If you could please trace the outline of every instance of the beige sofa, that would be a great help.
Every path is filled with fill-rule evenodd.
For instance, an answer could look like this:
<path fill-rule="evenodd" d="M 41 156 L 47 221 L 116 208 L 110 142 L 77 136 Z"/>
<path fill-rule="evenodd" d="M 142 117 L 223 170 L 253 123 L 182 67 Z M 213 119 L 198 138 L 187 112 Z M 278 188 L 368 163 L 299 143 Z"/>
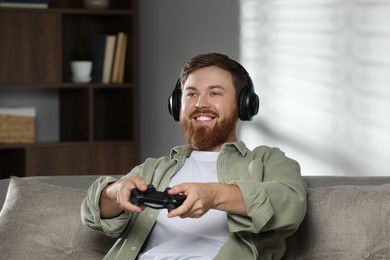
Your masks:
<path fill-rule="evenodd" d="M 2 209 L 0 213 L 0 259 L 101 259 L 115 240 L 85 228 L 80 221 L 80 205 L 85 195 L 86 190 L 97 176 L 58 176 L 54 177 L 31 177 L 0 180 L 0 205 Z M 390 177 L 325 177 L 305 176 L 309 188 L 308 195 L 308 209 L 306 217 L 299 229 L 294 235 L 287 239 L 287 250 L 284 259 L 390 259 L 390 183 Z"/>

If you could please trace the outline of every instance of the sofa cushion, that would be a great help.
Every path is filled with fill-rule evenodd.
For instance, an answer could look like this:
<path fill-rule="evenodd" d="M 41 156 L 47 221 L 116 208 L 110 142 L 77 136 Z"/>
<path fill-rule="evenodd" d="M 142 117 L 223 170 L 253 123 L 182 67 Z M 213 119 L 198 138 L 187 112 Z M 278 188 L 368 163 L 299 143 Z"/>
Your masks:
<path fill-rule="evenodd" d="M 287 250 L 284 259 L 390 259 L 390 184 L 376 186 L 338 186 L 308 189 L 308 208 L 306 216 L 299 229 L 293 236 L 287 239 Z"/>
<path fill-rule="evenodd" d="M 94 231 L 88 229 L 81 223 L 80 214 L 80 208 L 82 201 L 86 194 L 86 190 L 82 190 L 17 178 L 12 178 L 10 182 L 4 206 L 0 213 L 0 235 L 1 239 L 0 248 L 1 259 L 101 259 L 113 244 L 114 240 Z"/>

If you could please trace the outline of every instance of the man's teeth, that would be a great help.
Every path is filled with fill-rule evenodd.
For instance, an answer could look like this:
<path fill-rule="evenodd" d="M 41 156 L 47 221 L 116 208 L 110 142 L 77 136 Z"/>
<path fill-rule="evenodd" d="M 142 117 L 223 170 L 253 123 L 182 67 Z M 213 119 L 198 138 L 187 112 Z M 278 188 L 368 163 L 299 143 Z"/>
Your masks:
<path fill-rule="evenodd" d="M 199 121 L 207 121 L 213 119 L 211 117 L 205 116 L 198 116 L 197 119 Z"/>

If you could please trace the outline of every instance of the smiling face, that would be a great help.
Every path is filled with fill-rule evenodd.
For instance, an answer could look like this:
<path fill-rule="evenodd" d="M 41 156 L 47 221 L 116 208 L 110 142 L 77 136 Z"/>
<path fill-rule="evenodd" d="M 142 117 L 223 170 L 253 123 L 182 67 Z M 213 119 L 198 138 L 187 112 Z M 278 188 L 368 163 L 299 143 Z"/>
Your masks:
<path fill-rule="evenodd" d="M 198 69 L 190 73 L 183 86 L 180 115 L 180 121 L 184 136 L 188 142 L 197 150 L 212 151 L 219 151 L 222 145 L 226 142 L 233 142 L 237 140 L 235 130 L 238 119 L 238 113 L 236 93 L 231 73 L 216 66 L 211 66 Z"/>

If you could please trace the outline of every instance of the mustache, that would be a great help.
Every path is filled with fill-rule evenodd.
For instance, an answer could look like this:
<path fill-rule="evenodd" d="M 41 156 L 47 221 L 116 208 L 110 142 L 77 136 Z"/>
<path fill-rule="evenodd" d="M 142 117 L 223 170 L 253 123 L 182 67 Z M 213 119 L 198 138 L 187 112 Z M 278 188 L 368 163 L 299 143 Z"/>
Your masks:
<path fill-rule="evenodd" d="M 208 109 L 196 109 L 195 111 L 190 114 L 190 118 L 196 117 L 200 115 L 209 115 L 213 117 L 219 117 L 219 114 L 212 110 Z"/>

